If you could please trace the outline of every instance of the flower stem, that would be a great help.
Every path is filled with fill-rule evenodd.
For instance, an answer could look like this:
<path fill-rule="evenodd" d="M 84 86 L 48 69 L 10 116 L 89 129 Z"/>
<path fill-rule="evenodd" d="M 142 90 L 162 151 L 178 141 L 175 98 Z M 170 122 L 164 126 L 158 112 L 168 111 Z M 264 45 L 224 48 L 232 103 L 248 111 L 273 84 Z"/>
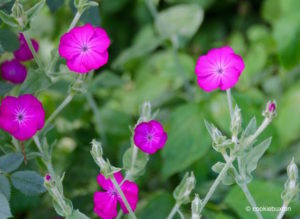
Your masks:
<path fill-rule="evenodd" d="M 122 209 L 121 211 L 120 209 L 116 218 L 117 219 L 121 219 L 123 215 Z"/>
<path fill-rule="evenodd" d="M 88 102 L 92 110 L 95 117 L 97 130 L 101 137 L 102 144 L 105 145 L 106 145 L 106 138 L 103 127 L 102 126 L 102 121 L 101 116 L 98 109 L 96 102 L 93 97 L 91 93 L 90 92 L 86 92 L 85 96 L 86 96 Z"/>
<path fill-rule="evenodd" d="M 248 201 L 252 207 L 252 209 L 256 209 L 257 207 L 257 205 L 248 188 L 246 183 L 239 185 L 244 193 Z M 263 219 L 262 215 L 261 214 L 259 211 L 254 211 L 258 219 Z"/>
<path fill-rule="evenodd" d="M 179 202 L 178 204 L 177 202 L 173 207 L 167 218 L 168 219 L 172 219 L 175 215 L 180 206 Z"/>
<path fill-rule="evenodd" d="M 69 27 L 67 32 L 68 32 L 73 28 L 75 27 L 81 16 L 81 13 L 78 11 L 77 11 Z"/>
<path fill-rule="evenodd" d="M 226 162 L 225 166 L 223 168 L 214 182 L 210 188 L 203 201 L 201 205 L 201 207 L 199 212 L 201 213 L 207 203 L 215 191 L 217 187 L 220 183 L 224 177 L 229 168 L 231 167 L 232 163 L 235 159 L 234 155 L 233 157 L 232 155 Z"/>
<path fill-rule="evenodd" d="M 47 127 L 52 120 L 68 105 L 70 103 L 74 96 L 73 94 L 69 94 L 64 100 L 57 108 L 49 117 L 46 122 L 44 126 L 44 129 L 47 128 Z"/>
<path fill-rule="evenodd" d="M 282 219 L 286 212 L 288 206 L 288 202 L 285 202 L 284 200 L 282 207 L 281 206 L 280 211 L 277 217 L 277 219 Z"/>
<path fill-rule="evenodd" d="M 28 45 L 31 52 L 37 64 L 40 69 L 43 69 L 43 64 L 35 50 L 30 39 L 27 34 L 27 32 L 23 32 L 24 38 L 27 44 Z"/>
<path fill-rule="evenodd" d="M 231 93 L 231 89 L 227 89 L 226 91 L 228 103 L 230 114 L 231 120 L 233 115 L 232 98 Z"/>
<path fill-rule="evenodd" d="M 112 175 L 110 178 L 112 182 L 114 185 L 114 186 L 117 190 L 122 199 L 124 204 L 125 204 L 126 208 L 129 212 L 131 219 L 137 219 L 137 218 L 134 213 L 131 207 L 124 194 L 115 178 L 113 174 Z"/>
<path fill-rule="evenodd" d="M 249 138 L 247 140 L 248 144 L 252 143 L 264 130 L 271 122 L 271 119 L 270 119 L 266 117 L 262 123 L 253 135 L 249 136 Z"/>

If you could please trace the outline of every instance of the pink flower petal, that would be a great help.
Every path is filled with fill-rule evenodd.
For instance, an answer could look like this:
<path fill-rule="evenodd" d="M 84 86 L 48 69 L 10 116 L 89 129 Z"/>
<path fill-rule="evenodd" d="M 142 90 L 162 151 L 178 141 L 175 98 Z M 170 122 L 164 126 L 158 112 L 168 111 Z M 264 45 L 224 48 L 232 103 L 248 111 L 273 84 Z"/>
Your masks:
<path fill-rule="evenodd" d="M 104 189 L 107 190 L 114 189 L 114 186 L 110 179 L 106 179 L 104 175 L 100 173 L 97 177 L 97 181 L 100 186 Z M 123 181 L 123 177 L 121 172 L 116 172 L 118 173 L 114 173 L 114 176 L 116 180 L 118 183 L 119 184 Z"/>
<path fill-rule="evenodd" d="M 209 76 L 204 78 L 198 77 L 198 84 L 204 91 L 209 92 L 210 92 L 218 88 L 220 84 L 220 77 L 219 77 L 215 75 L 211 75 Z"/>
<path fill-rule="evenodd" d="M 94 212 L 100 217 L 104 219 L 112 219 L 116 217 L 117 215 L 117 197 L 108 193 L 109 192 L 96 192 L 94 195 Z"/>
<path fill-rule="evenodd" d="M 6 61 L 2 63 L 0 69 L 2 73 L 1 75 L 3 79 L 12 82 L 10 83 L 18 84 L 23 83 L 26 78 L 27 74 L 27 71 L 25 66 L 20 63 L 15 59 L 14 59 L 10 61 Z"/>
<path fill-rule="evenodd" d="M 129 181 L 125 181 L 122 185 L 121 188 L 132 210 L 135 211 L 137 205 L 138 199 L 138 186 L 134 183 Z M 122 209 L 125 214 L 129 212 L 128 211 L 123 201 L 120 196 L 118 196 L 118 200 L 120 203 Z"/>

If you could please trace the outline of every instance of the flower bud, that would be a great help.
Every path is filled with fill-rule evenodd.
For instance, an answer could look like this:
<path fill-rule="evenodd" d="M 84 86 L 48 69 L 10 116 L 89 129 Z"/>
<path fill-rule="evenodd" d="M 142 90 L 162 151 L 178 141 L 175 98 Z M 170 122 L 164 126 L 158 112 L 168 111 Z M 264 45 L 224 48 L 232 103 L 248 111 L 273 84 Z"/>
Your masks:
<path fill-rule="evenodd" d="M 25 12 L 24 13 L 23 5 L 17 0 L 16 0 L 12 8 L 12 16 L 17 20 L 19 25 L 20 25 L 22 29 L 23 28 L 25 27 L 28 19 L 27 20 L 27 16 Z"/>
<path fill-rule="evenodd" d="M 277 114 L 277 105 L 276 101 L 268 101 L 267 105 L 266 103 L 266 108 L 264 112 L 263 111 L 263 116 L 267 117 L 265 118 L 273 119 Z"/>
<path fill-rule="evenodd" d="M 187 172 L 181 182 L 176 188 L 173 195 L 176 200 L 177 203 L 185 204 L 189 202 L 190 200 L 190 194 L 195 187 L 196 181 L 193 172 L 189 173 L 191 174 L 188 173 Z"/>
<path fill-rule="evenodd" d="M 201 211 L 200 211 L 202 203 L 201 199 L 200 199 L 198 194 L 195 194 L 195 197 L 193 201 L 192 202 L 192 207 L 191 205 L 192 211 L 192 215 L 191 219 L 200 219 L 201 215 L 200 216 Z"/>
<path fill-rule="evenodd" d="M 227 146 L 228 146 L 232 143 L 231 140 L 227 139 L 227 137 L 222 134 L 221 131 L 212 124 L 208 123 L 210 122 L 205 121 L 205 124 L 208 131 L 212 139 L 212 145 L 215 150 L 219 152 L 226 150 Z"/>
<path fill-rule="evenodd" d="M 231 130 L 233 138 L 234 139 L 236 139 L 238 135 L 241 130 L 241 126 L 242 122 L 241 112 L 240 108 L 236 105 L 234 112 L 232 116 L 231 123 Z"/>
<path fill-rule="evenodd" d="M 45 177 L 45 181 L 49 182 L 52 178 L 51 177 L 48 173 Z"/>
<path fill-rule="evenodd" d="M 285 188 L 281 196 L 284 201 L 288 203 L 294 199 L 297 198 L 299 192 L 298 183 L 297 185 L 298 175 L 298 169 L 294 161 L 294 157 L 288 166 L 287 169 L 287 171 L 288 179 L 285 184 Z"/>

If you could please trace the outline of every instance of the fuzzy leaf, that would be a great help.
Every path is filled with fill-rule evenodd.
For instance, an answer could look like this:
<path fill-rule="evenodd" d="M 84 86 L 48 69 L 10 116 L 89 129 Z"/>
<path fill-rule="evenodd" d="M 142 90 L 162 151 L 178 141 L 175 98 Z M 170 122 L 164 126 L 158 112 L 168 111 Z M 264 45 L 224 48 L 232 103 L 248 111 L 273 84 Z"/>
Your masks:
<path fill-rule="evenodd" d="M 33 171 L 19 171 L 14 173 L 13 173 L 11 177 L 13 185 L 16 188 L 24 194 L 27 195 L 36 195 L 44 192 L 45 191 L 44 184 L 43 186 L 44 180 L 42 176 L 41 176 L 37 173 Z"/>
<path fill-rule="evenodd" d="M 245 164 L 246 168 L 246 172 L 249 174 L 257 168 L 257 164 L 258 162 L 265 152 L 269 147 L 271 143 L 271 139 L 273 139 L 270 137 L 251 149 L 251 150 L 248 154 L 243 161 Z"/>
<path fill-rule="evenodd" d="M 89 219 L 89 218 L 78 210 L 74 210 L 70 216 L 65 219 Z"/>
<path fill-rule="evenodd" d="M 7 200 L 10 200 L 11 191 L 11 187 L 9 182 L 6 176 L 5 176 L 1 174 L 0 175 L 0 193 L 4 194 Z"/>
<path fill-rule="evenodd" d="M 45 0 L 42 0 L 37 3 L 31 8 L 26 11 L 26 14 L 31 21 L 34 17 L 35 16 L 39 13 L 44 6 L 45 4 Z"/>
<path fill-rule="evenodd" d="M 18 27 L 18 24 L 16 20 L 11 16 L 0 10 L 0 18 L 3 22 L 12 27 Z"/>
<path fill-rule="evenodd" d="M 123 166 L 125 170 L 130 171 L 131 175 L 132 174 L 131 178 L 132 177 L 134 178 L 143 174 L 145 170 L 145 166 L 146 166 L 149 159 L 149 156 L 141 151 L 139 148 L 136 156 L 136 160 L 133 166 L 132 165 L 133 148 L 131 147 L 124 153 L 123 158 Z"/>
<path fill-rule="evenodd" d="M 203 20 L 203 12 L 202 8 L 195 4 L 183 4 L 181 5 L 173 6 L 159 13 L 155 23 L 157 29 L 159 33 L 163 36 L 171 37 L 172 36 L 177 36 L 186 38 L 190 38 L 195 34 Z"/>
<path fill-rule="evenodd" d="M 17 169 L 22 163 L 24 158 L 22 154 L 18 153 L 11 153 L 0 157 L 0 170 L 4 172 L 9 173 Z"/>
<path fill-rule="evenodd" d="M 240 138 L 244 139 L 249 136 L 255 133 L 257 126 L 256 119 L 257 118 L 253 117 L 252 118 L 248 124 L 246 128 L 242 134 L 242 137 Z"/>
<path fill-rule="evenodd" d="M 13 51 L 18 49 L 19 47 L 19 41 L 17 35 L 11 31 L 7 29 L 0 29 L 0 44 L 3 49 L 4 50 L 8 52 L 13 52 Z"/>
<path fill-rule="evenodd" d="M 12 216 L 8 200 L 6 199 L 5 195 L 0 192 L 0 218 L 3 219 L 9 218 L 12 217 Z"/>
<path fill-rule="evenodd" d="M 235 173 L 233 168 L 231 168 L 233 167 L 229 168 L 227 172 L 224 177 L 223 176 L 222 183 L 225 185 L 232 185 L 235 181 Z M 218 162 L 212 166 L 212 170 L 217 173 L 220 173 L 221 172 L 225 165 L 225 163 L 219 162 Z"/>

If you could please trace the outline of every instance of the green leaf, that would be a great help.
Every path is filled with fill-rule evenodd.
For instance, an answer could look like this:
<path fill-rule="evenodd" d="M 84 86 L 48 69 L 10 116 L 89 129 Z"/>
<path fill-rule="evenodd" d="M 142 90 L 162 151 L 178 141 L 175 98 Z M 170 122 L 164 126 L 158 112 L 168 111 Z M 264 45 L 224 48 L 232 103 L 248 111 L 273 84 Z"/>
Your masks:
<path fill-rule="evenodd" d="M 162 168 L 163 177 L 167 178 L 175 173 L 183 170 L 206 154 L 210 144 L 209 145 L 210 140 L 204 124 L 203 111 L 203 106 L 198 103 L 196 104 L 187 104 L 174 109 L 170 116 L 170 121 L 168 125 L 168 139 L 164 149 L 162 150 L 162 154 L 164 161 L 163 170 Z"/>
<path fill-rule="evenodd" d="M 284 94 L 281 98 L 278 104 L 278 115 L 274 120 L 274 122 L 275 126 L 280 134 L 281 138 L 280 139 L 280 147 L 283 148 L 287 147 L 288 145 L 299 138 L 300 128 L 299 106 L 300 100 L 300 84 L 299 82 L 293 86 L 286 92 Z"/>
<path fill-rule="evenodd" d="M 89 23 L 95 26 L 100 26 L 101 22 L 99 11 L 99 8 L 97 7 L 92 7 L 90 8 L 84 12 L 80 18 L 80 22 L 81 21 L 85 23 Z"/>
<path fill-rule="evenodd" d="M 20 94 L 31 93 L 37 93 L 48 88 L 51 84 L 51 82 L 49 78 L 45 75 L 45 73 L 38 69 L 36 70 L 30 69 L 28 72 L 26 79 L 22 84 L 20 90 Z"/>
<path fill-rule="evenodd" d="M 16 20 L 11 16 L 5 13 L 4 11 L 0 10 L 0 18 L 3 22 L 12 27 L 17 27 L 19 26 Z"/>
<path fill-rule="evenodd" d="M 1 174 L 0 175 L 0 193 L 4 194 L 7 200 L 10 200 L 11 191 L 11 187 L 9 182 L 6 176 Z"/>
<path fill-rule="evenodd" d="M 44 6 L 45 4 L 45 0 L 41 0 L 37 3 L 31 8 L 26 11 L 26 14 L 31 21 L 37 14 L 38 16 L 38 14 Z"/>
<path fill-rule="evenodd" d="M 271 139 L 273 139 L 270 137 L 251 149 L 250 151 L 245 158 L 246 159 L 242 159 L 242 161 L 245 165 L 246 169 L 246 171 L 249 175 L 257 168 L 257 164 L 258 162 L 265 152 L 269 147 L 271 143 Z"/>
<path fill-rule="evenodd" d="M 8 83 L 6 83 L 2 81 L 0 81 L 0 96 L 2 96 L 9 92 L 13 87 L 13 85 Z"/>
<path fill-rule="evenodd" d="M 44 192 L 45 191 L 44 184 L 43 186 L 44 180 L 42 176 L 41 176 L 37 173 L 33 171 L 20 171 L 13 173 L 11 177 L 12 183 L 14 186 L 16 188 L 24 194 L 27 195 L 37 195 Z"/>
<path fill-rule="evenodd" d="M 223 180 L 222 178 L 222 183 L 225 185 L 233 185 L 231 184 L 235 183 L 235 173 L 233 168 L 229 168 L 226 174 L 225 173 Z M 220 173 L 221 172 L 225 165 L 225 163 L 219 162 L 218 162 L 212 166 L 212 170 L 217 173 Z"/>
<path fill-rule="evenodd" d="M 3 219 L 9 218 L 12 217 L 12 216 L 8 200 L 6 198 L 1 192 L 0 195 L 0 218 Z"/>
<path fill-rule="evenodd" d="M 70 216 L 65 218 L 68 219 L 89 219 L 89 217 L 88 217 L 82 213 L 78 210 L 74 210 Z"/>
<path fill-rule="evenodd" d="M 172 197 L 168 192 L 164 191 L 159 191 L 149 196 L 151 197 L 147 197 L 143 206 L 140 207 L 143 208 L 139 211 L 137 213 L 138 218 L 149 219 L 166 219 L 174 203 L 174 201 Z"/>
<path fill-rule="evenodd" d="M 145 170 L 145 168 L 148 162 L 149 158 L 149 156 L 141 151 L 141 150 L 137 148 L 137 152 L 136 159 L 134 165 L 132 165 L 133 149 L 131 146 L 124 154 L 123 157 L 123 167 L 125 170 L 130 172 L 132 178 L 134 179 L 139 176 L 143 174 Z"/>
<path fill-rule="evenodd" d="M 8 52 L 13 52 L 13 51 L 18 49 L 20 44 L 19 43 L 18 36 L 14 33 L 8 29 L 0 29 L 0 44 L 3 49 Z"/>
<path fill-rule="evenodd" d="M 24 158 L 22 154 L 18 153 L 10 153 L 0 157 L 0 170 L 6 173 L 9 173 L 17 169 L 22 163 Z"/>
<path fill-rule="evenodd" d="M 181 5 L 173 6 L 159 13 L 157 18 L 155 22 L 156 27 L 161 36 L 168 37 L 176 36 L 184 38 L 191 38 L 196 32 L 200 26 L 203 20 L 203 10 L 199 5 L 195 4 L 183 4 Z"/>
<path fill-rule="evenodd" d="M 257 118 L 253 117 L 252 118 L 250 121 L 242 134 L 241 138 L 242 140 L 246 138 L 255 133 L 257 125 L 256 124 L 256 119 Z"/>

